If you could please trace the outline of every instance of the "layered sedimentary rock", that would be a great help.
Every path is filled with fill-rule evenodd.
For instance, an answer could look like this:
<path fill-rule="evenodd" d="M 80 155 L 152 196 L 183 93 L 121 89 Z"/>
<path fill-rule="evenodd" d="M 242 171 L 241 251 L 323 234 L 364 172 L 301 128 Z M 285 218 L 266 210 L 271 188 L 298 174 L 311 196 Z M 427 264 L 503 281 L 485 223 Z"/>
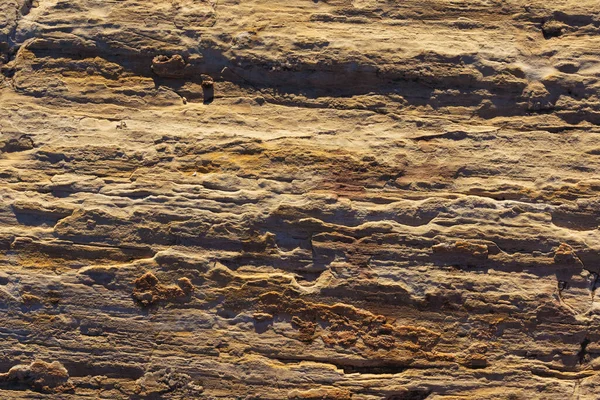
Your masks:
<path fill-rule="evenodd" d="M 0 0 L 0 339 L 0 398 L 15 399 L 382 399 L 600 399 L 600 321 L 598 315 L 600 197 L 599 6 L 596 1 L 437 1 L 313 0 L 270 2 L 259 0 L 180 1 Z"/>

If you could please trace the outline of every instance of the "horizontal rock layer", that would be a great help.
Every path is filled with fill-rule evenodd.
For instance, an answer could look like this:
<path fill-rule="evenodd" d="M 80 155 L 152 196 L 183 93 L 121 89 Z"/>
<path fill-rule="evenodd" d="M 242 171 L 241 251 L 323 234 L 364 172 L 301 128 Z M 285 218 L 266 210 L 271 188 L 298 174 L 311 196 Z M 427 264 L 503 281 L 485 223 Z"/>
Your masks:
<path fill-rule="evenodd" d="M 144 399 L 597 399 L 600 395 L 600 307 L 595 295 L 599 283 L 600 163 L 598 80 L 600 7 L 595 1 L 409 1 L 345 0 L 281 2 L 249 1 L 126 1 L 0 0 L 0 336 L 4 344 L 0 358 L 0 397 L 19 399 L 61 398 Z"/>

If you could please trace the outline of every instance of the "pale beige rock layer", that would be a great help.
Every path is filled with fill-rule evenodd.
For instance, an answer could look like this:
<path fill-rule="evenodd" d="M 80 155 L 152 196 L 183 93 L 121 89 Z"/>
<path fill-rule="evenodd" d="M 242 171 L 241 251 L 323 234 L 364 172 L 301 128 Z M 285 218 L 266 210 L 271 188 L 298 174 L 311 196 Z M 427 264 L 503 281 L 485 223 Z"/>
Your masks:
<path fill-rule="evenodd" d="M 600 105 L 598 99 L 600 6 L 594 1 L 296 1 L 182 1 L 0 0 L 0 339 L 0 398 L 21 399 L 422 399 L 600 399 L 600 310 L 596 296 L 599 275 Z"/>

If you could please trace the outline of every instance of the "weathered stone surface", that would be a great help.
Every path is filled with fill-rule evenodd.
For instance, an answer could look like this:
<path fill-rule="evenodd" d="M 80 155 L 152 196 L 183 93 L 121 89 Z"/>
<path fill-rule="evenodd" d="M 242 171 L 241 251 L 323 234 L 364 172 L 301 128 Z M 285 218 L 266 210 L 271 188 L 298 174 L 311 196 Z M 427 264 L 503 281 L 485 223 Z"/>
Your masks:
<path fill-rule="evenodd" d="M 178 1 L 0 0 L 0 339 L 0 398 L 15 399 L 417 399 L 600 399 L 600 307 L 596 294 L 600 269 L 600 153 L 599 48 L 600 6 L 597 1 L 403 1 L 345 0 L 269 2 L 261 0 Z"/>

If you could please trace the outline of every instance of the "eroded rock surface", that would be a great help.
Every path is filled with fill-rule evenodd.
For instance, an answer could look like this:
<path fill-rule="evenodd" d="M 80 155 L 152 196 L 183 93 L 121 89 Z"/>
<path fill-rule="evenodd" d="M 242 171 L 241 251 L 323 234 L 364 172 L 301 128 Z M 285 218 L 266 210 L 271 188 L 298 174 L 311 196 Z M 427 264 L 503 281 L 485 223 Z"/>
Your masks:
<path fill-rule="evenodd" d="M 597 1 L 398 1 L 348 0 L 268 2 L 261 0 L 178 1 L 0 0 L 0 339 L 0 397 L 14 399 L 350 399 L 354 400 L 461 399 L 600 399 L 600 306 L 596 295 L 600 273 L 600 153 L 599 48 L 600 6 Z"/>

